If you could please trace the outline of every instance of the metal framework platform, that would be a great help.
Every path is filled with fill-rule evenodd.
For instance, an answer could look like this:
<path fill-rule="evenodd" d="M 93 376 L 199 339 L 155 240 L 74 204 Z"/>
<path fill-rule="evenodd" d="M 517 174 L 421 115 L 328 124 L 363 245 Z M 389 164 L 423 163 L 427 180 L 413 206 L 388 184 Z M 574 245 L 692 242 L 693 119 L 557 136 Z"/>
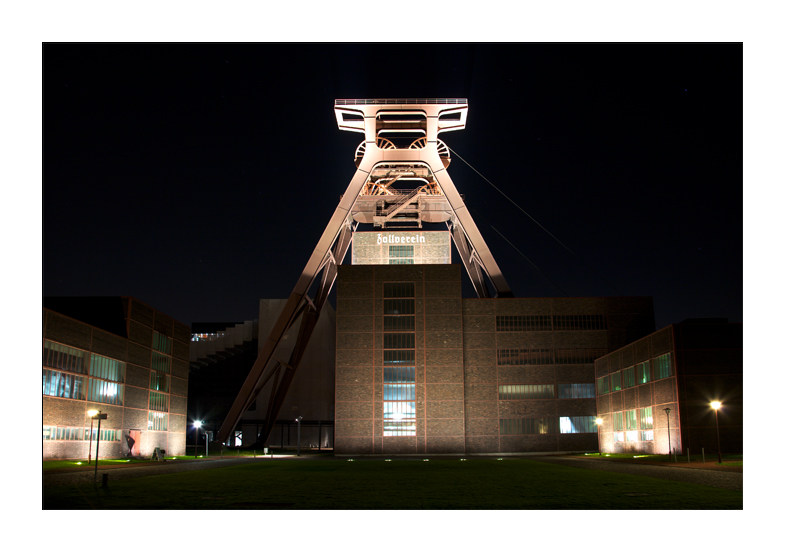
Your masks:
<path fill-rule="evenodd" d="M 478 297 L 493 297 L 488 281 L 498 297 L 512 297 L 512 293 L 446 169 L 450 163 L 449 149 L 438 137 L 441 133 L 464 129 L 468 107 L 466 99 L 340 99 L 335 101 L 335 114 L 339 129 L 363 134 L 364 138 L 355 152 L 356 171 L 313 252 L 218 433 L 217 440 L 224 443 L 245 412 L 256 399 L 262 388 L 272 380 L 273 389 L 266 413 L 266 423 L 258 441 L 263 445 L 267 440 L 322 309 L 335 281 L 337 269 L 345 257 L 357 224 L 367 223 L 379 228 L 421 228 L 423 223 L 446 223 Z M 302 320 L 293 350 L 287 359 L 276 354 L 280 340 L 301 316 Z M 307 294 L 318 284 L 313 299 Z"/>

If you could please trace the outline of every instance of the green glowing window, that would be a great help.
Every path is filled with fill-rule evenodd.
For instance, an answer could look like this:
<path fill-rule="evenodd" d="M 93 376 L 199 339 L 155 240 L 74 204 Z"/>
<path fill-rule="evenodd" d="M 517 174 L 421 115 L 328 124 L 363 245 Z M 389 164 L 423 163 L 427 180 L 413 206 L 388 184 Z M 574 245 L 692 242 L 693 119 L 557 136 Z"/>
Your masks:
<path fill-rule="evenodd" d="M 152 369 L 161 372 L 169 374 L 171 370 L 171 357 L 162 354 L 154 351 L 152 353 Z"/>
<path fill-rule="evenodd" d="M 598 379 L 598 391 L 600 395 L 609 393 L 609 376 L 604 376 Z"/>
<path fill-rule="evenodd" d="M 613 422 L 613 431 L 624 431 L 624 421 L 623 412 L 615 412 L 612 414 Z"/>
<path fill-rule="evenodd" d="M 49 341 L 45 341 L 43 352 L 43 365 L 61 370 L 83 374 L 86 373 L 86 362 L 87 352 Z"/>
<path fill-rule="evenodd" d="M 152 390 L 164 392 L 169 392 L 169 377 L 165 374 L 152 370 L 151 372 L 150 389 Z"/>
<path fill-rule="evenodd" d="M 153 332 L 153 349 L 169 355 L 171 355 L 172 347 L 172 339 L 157 332 Z"/>
<path fill-rule="evenodd" d="M 666 353 L 666 354 L 653 359 L 652 358 L 653 370 L 653 375 L 655 380 L 666 378 L 673 375 L 671 357 L 671 353 Z"/>
<path fill-rule="evenodd" d="M 162 412 L 168 412 L 168 402 L 169 397 L 165 394 L 156 392 L 154 391 L 150 391 L 149 404 L 149 410 L 157 411 Z"/>
<path fill-rule="evenodd" d="M 611 391 L 619 391 L 622 389 L 622 385 L 621 372 L 615 372 L 610 375 L 611 379 Z"/>
<path fill-rule="evenodd" d="M 652 380 L 651 375 L 650 362 L 646 361 L 641 363 L 636 366 L 636 380 L 638 385 L 648 383 Z"/>
<path fill-rule="evenodd" d="M 98 355 L 92 353 L 90 367 L 90 376 L 96 377 L 102 379 L 120 383 L 124 382 L 125 363 L 112 359 Z"/>

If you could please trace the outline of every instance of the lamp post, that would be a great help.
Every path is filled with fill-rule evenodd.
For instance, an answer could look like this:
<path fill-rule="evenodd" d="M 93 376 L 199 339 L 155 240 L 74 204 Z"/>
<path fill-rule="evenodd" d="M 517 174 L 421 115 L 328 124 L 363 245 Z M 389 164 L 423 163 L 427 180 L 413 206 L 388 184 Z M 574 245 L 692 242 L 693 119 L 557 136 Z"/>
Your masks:
<path fill-rule="evenodd" d="M 671 457 L 671 442 L 670 435 L 669 418 L 669 414 L 671 410 L 670 408 L 665 408 L 664 411 L 666 412 L 668 424 L 668 435 L 669 451 L 668 456 L 669 454 L 669 461 Z"/>
<path fill-rule="evenodd" d="M 88 466 L 91 462 L 91 453 L 92 437 L 93 423 L 94 417 L 100 412 L 96 410 L 90 410 L 86 412 L 91 417 L 91 423 L 89 437 L 89 445 L 88 462 Z"/>
<path fill-rule="evenodd" d="M 194 456 L 196 460 L 198 453 L 198 433 L 199 429 L 201 426 L 201 421 L 196 420 L 193 425 L 194 425 L 195 430 L 195 445 Z"/>
<path fill-rule="evenodd" d="M 103 413 L 99 410 L 92 418 L 98 420 L 97 436 L 96 443 L 96 461 L 94 477 L 94 482 L 97 482 L 97 474 L 99 453 L 100 435 L 100 427 L 102 419 L 107 419 L 107 414 Z M 92 421 L 91 426 L 92 428 Z"/>
<path fill-rule="evenodd" d="M 599 452 L 603 452 L 601 450 L 601 434 L 600 430 L 603 423 L 603 419 L 599 417 L 595 419 L 595 423 L 597 427 L 598 435 L 598 448 Z"/>
<path fill-rule="evenodd" d="M 721 402 L 717 401 L 711 401 L 710 406 L 715 410 L 715 419 L 717 431 L 718 455 L 718 463 L 722 463 L 721 457 L 720 444 L 720 436 L 718 420 L 718 409 L 722 406 Z"/>
<path fill-rule="evenodd" d="M 297 450 L 297 455 L 299 458 L 300 454 L 300 423 L 302 419 L 302 416 L 298 416 L 295 420 L 295 423 L 296 421 L 298 425 Z"/>

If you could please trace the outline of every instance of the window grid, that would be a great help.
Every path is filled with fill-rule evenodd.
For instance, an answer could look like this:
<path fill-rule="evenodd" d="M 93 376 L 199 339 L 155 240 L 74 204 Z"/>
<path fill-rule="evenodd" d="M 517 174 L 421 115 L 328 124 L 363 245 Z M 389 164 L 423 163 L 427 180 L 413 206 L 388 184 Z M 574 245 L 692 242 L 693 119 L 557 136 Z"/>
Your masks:
<path fill-rule="evenodd" d="M 627 388 L 635 386 L 635 370 L 634 366 L 626 368 L 622 371 L 623 388 Z"/>
<path fill-rule="evenodd" d="M 90 365 L 90 376 L 114 382 L 120 383 L 124 383 L 125 364 L 126 363 L 98 355 L 92 353 Z"/>
<path fill-rule="evenodd" d="M 559 433 L 557 417 L 547 417 L 545 418 L 528 418 L 506 419 L 500 419 L 500 435 L 506 435 L 550 434 Z"/>
<path fill-rule="evenodd" d="M 636 365 L 636 383 L 639 385 L 651 382 L 652 381 L 651 374 L 650 363 L 648 360 L 644 362 Z"/>
<path fill-rule="evenodd" d="M 546 365 L 553 364 L 553 351 L 550 349 L 497 349 L 497 364 L 501 366 L 508 365 Z"/>
<path fill-rule="evenodd" d="M 621 372 L 615 372 L 610 375 L 611 386 L 610 387 L 612 392 L 619 391 L 622 389 L 621 380 Z"/>
<path fill-rule="evenodd" d="M 167 356 L 153 350 L 152 355 L 152 369 L 161 372 L 168 374 L 171 370 L 171 357 Z"/>
<path fill-rule="evenodd" d="M 384 316 L 384 331 L 396 331 L 415 330 L 415 317 L 413 316 Z"/>
<path fill-rule="evenodd" d="M 148 430 L 155 431 L 168 431 L 168 414 L 163 413 L 159 412 L 148 412 Z"/>
<path fill-rule="evenodd" d="M 172 348 L 172 339 L 159 333 L 154 331 L 153 334 L 153 349 L 171 356 Z"/>
<path fill-rule="evenodd" d="M 414 333 L 384 333 L 384 349 L 414 349 Z"/>
<path fill-rule="evenodd" d="M 606 315 L 553 315 L 553 331 L 591 330 L 607 330 Z"/>
<path fill-rule="evenodd" d="M 558 398 L 563 399 L 578 399 L 595 398 L 595 386 L 591 383 L 560 383 L 558 386 Z"/>
<path fill-rule="evenodd" d="M 121 406 L 123 405 L 124 386 L 122 384 L 94 379 L 89 379 L 89 391 L 88 400 L 109 404 Z"/>
<path fill-rule="evenodd" d="M 654 380 L 657 380 L 673 376 L 671 358 L 671 353 L 667 353 L 656 358 L 652 359 L 653 371 Z"/>
<path fill-rule="evenodd" d="M 168 395 L 160 393 L 154 391 L 150 391 L 149 404 L 149 410 L 161 412 L 168 412 Z"/>
<path fill-rule="evenodd" d="M 86 382 L 87 378 L 46 369 L 43 369 L 42 377 L 43 381 L 42 394 L 47 396 L 70 399 L 84 400 L 85 396 Z"/>
<path fill-rule="evenodd" d="M 593 364 L 596 359 L 606 355 L 608 350 L 605 348 L 575 348 L 571 349 L 555 349 L 555 364 Z"/>
<path fill-rule="evenodd" d="M 414 245 L 389 245 L 389 257 L 393 258 L 398 257 L 414 257 Z"/>
<path fill-rule="evenodd" d="M 559 421 L 560 433 L 564 434 L 585 433 L 596 433 L 598 430 L 595 422 L 596 418 L 592 416 L 570 416 L 568 417 L 560 417 Z"/>
<path fill-rule="evenodd" d="M 555 398 L 554 393 L 554 384 L 536 384 L 534 385 L 499 385 L 499 400 L 523 400 L 546 399 L 551 399 Z"/>
<path fill-rule="evenodd" d="M 508 331 L 548 331 L 552 330 L 551 317 L 548 315 L 511 315 L 509 316 L 496 316 L 496 330 L 505 332 Z"/>
<path fill-rule="evenodd" d="M 169 393 L 169 376 L 160 372 L 151 369 L 150 389 L 152 390 Z"/>
<path fill-rule="evenodd" d="M 87 364 L 85 360 L 87 352 L 49 341 L 45 341 L 43 352 L 43 365 L 49 367 L 61 370 L 83 374 L 87 372 L 86 368 Z"/>

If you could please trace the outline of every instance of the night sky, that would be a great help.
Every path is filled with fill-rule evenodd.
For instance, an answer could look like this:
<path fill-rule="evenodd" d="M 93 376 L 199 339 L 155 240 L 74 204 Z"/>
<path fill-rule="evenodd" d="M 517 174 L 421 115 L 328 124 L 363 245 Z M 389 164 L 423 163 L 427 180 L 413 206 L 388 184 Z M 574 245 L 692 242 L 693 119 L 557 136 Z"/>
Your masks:
<path fill-rule="evenodd" d="M 132 295 L 182 322 L 237 322 L 257 318 L 259 298 L 287 298 L 355 171 L 353 153 L 363 136 L 338 130 L 333 110 L 335 98 L 468 98 L 467 128 L 439 137 L 535 220 L 536 224 L 455 155 L 448 170 L 516 297 L 653 296 L 658 328 L 691 317 L 723 317 L 742 322 L 742 48 L 741 44 L 393 45 L 103 45 L 45 44 L 43 52 L 43 295 Z M 465 278 L 465 297 L 474 294 Z"/>

